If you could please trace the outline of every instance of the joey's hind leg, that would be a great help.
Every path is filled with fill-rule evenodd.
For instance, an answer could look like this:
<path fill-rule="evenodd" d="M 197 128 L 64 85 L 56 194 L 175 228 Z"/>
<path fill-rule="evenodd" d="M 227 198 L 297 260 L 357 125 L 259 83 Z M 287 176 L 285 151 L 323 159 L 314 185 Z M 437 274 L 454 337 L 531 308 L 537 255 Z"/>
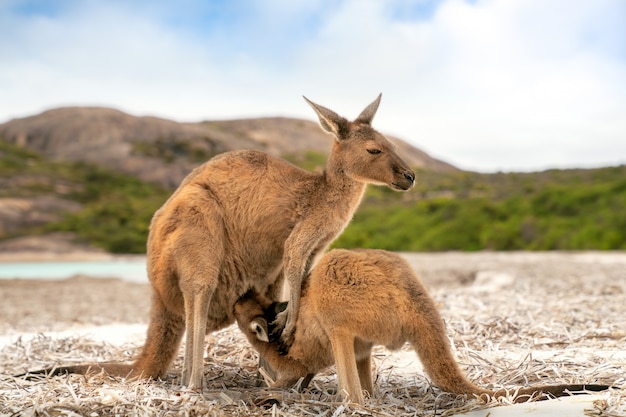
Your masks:
<path fill-rule="evenodd" d="M 349 332 L 338 330 L 331 330 L 329 334 L 335 360 L 339 385 L 339 390 L 343 398 L 347 394 L 352 402 L 359 404 L 364 404 L 364 399 L 359 378 L 359 372 L 357 368 L 354 346 L 354 336 Z"/>
<path fill-rule="evenodd" d="M 364 358 L 356 362 L 357 369 L 360 382 L 362 390 L 367 391 L 368 395 L 371 396 L 373 395 L 373 385 L 372 372 L 371 353 Z"/>

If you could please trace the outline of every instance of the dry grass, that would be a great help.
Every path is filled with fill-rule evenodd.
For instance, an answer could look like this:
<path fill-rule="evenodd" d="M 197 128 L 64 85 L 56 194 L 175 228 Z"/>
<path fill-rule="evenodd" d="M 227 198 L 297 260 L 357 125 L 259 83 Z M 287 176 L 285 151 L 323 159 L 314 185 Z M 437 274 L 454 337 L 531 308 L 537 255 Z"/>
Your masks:
<path fill-rule="evenodd" d="M 496 388 L 558 383 L 592 383 L 625 385 L 626 353 L 626 264 L 583 262 L 545 258 L 492 257 L 449 254 L 415 256 L 412 260 L 418 271 L 424 276 L 441 308 L 458 359 L 469 378 L 481 385 Z M 17 342 L 0 349 L 0 416 L 107 416 L 111 415 L 208 416 L 324 416 L 333 417 L 357 415 L 392 416 L 443 416 L 507 404 L 507 398 L 485 404 L 474 399 L 454 396 L 440 391 L 430 385 L 413 353 L 406 347 L 398 354 L 391 355 L 380 347 L 375 351 L 377 394 L 362 409 L 336 400 L 336 382 L 332 369 L 316 378 L 307 392 L 269 390 L 255 387 L 257 356 L 237 329 L 231 327 L 207 336 L 208 347 L 205 370 L 205 388 L 202 393 L 193 392 L 176 385 L 177 372 L 182 368 L 180 357 L 174 365 L 171 376 L 162 381 L 134 381 L 100 375 L 84 376 L 74 375 L 30 381 L 10 376 L 26 370 L 71 363 L 116 360 L 129 361 L 135 354 L 139 345 L 115 346 L 81 337 L 58 339 L 41 335 L 33 340 Z M 597 416 L 626 416 L 626 395 L 623 390 L 616 389 L 602 395 L 585 413 Z M 445 273 L 463 278 L 437 281 L 434 277 Z M 474 274 L 489 269 L 492 273 Z M 405 367 L 407 360 L 415 362 Z"/>

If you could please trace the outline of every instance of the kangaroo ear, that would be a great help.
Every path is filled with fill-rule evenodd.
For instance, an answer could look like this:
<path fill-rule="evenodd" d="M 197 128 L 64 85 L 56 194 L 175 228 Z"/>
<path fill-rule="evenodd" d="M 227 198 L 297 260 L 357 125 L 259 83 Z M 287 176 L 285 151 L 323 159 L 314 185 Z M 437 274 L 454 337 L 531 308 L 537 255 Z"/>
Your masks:
<path fill-rule="evenodd" d="M 382 95 L 382 93 L 380 93 L 377 98 L 362 111 L 355 121 L 355 122 L 359 123 L 363 123 L 371 125 L 371 123 L 376 113 L 379 106 Z"/>
<path fill-rule="evenodd" d="M 258 340 L 265 342 L 269 342 L 268 325 L 266 320 L 262 318 L 256 318 L 250 323 L 249 328 L 255 333 Z"/>
<path fill-rule="evenodd" d="M 348 130 L 348 126 L 349 122 L 344 118 L 338 115 L 333 111 L 315 103 L 303 96 L 305 100 L 314 110 L 318 116 L 322 128 L 327 132 L 333 134 L 336 138 L 338 140 L 345 138 Z"/>

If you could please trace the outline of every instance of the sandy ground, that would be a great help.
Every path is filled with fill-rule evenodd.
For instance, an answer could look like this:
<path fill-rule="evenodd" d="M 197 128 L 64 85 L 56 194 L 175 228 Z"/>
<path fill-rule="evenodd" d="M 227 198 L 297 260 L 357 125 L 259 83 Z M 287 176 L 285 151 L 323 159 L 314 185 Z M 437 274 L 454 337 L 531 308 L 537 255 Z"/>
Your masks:
<path fill-rule="evenodd" d="M 482 253 L 404 254 L 421 277 L 438 303 L 457 356 L 469 378 L 481 384 L 494 387 L 540 383 L 595 383 L 625 385 L 626 368 L 626 252 L 536 253 Z M 117 279 L 91 279 L 86 276 L 59 281 L 29 280 L 0 280 L 0 375 L 7 376 L 37 367 L 83 360 L 128 360 L 141 345 L 150 305 L 150 285 L 124 282 Z M 208 337 L 206 392 L 199 397 L 186 393 L 197 404 L 207 403 L 205 411 L 216 405 L 223 412 L 224 395 L 232 400 L 234 394 L 212 394 L 213 390 L 252 391 L 256 356 L 235 328 L 231 327 Z M 413 353 L 406 347 L 394 355 L 381 348 L 376 351 L 378 403 L 396 402 L 394 415 L 447 415 L 430 409 L 415 412 L 411 405 L 432 391 Z M 51 413 L 47 405 L 37 404 L 41 397 L 21 394 L 25 389 L 22 383 L 4 381 L 0 388 L 0 411 L 0 416 L 10 415 L 23 407 L 33 416 L 40 412 Z M 583 415 L 626 415 L 626 398 L 620 391 L 595 398 Z M 295 394 L 285 398 L 284 408 L 274 409 L 274 415 L 292 415 L 313 399 Z M 107 334 L 118 334 L 131 329 L 132 336 L 115 346 L 102 342 L 84 343 L 91 333 L 107 341 Z M 94 409 L 93 398 L 81 399 L 79 386 L 69 400 L 78 414 Z M 316 414 L 354 415 L 336 404 L 320 405 L 315 401 Z M 331 371 L 317 379 L 322 392 L 337 384 Z M 170 394 L 177 390 L 175 380 L 169 380 L 164 389 Z M 237 407 L 236 415 L 265 415 L 263 411 L 243 412 Z M 385 415 L 389 410 L 377 414 L 377 405 L 368 410 L 374 415 Z M 129 399 L 119 392 L 116 405 Z M 180 358 L 173 368 L 173 375 L 180 371 Z M 188 409 L 181 414 L 170 410 L 172 416 L 189 414 Z M 473 405 L 466 410 L 480 410 L 480 405 Z M 68 348 L 68 340 L 76 345 Z M 436 403 L 424 407 L 439 407 Z"/>
<path fill-rule="evenodd" d="M 0 280 L 0 335 L 16 334 L 28 332 L 38 332 L 61 331 L 69 328 L 97 326 L 115 323 L 147 323 L 150 304 L 150 288 L 148 284 L 127 283 L 114 278 L 106 279 L 93 279 L 86 277 L 74 277 L 69 279 L 56 281 L 30 280 Z"/>
<path fill-rule="evenodd" d="M 458 291 L 464 288 L 471 293 L 481 292 L 496 293 L 500 290 L 515 292 L 516 285 L 532 285 L 546 289 L 546 298 L 556 295 L 548 293 L 550 282 L 575 285 L 599 283 L 599 287 L 593 289 L 593 294 L 599 291 L 623 293 L 626 280 L 626 252 L 580 252 L 576 253 L 544 252 L 540 253 L 524 252 L 500 253 L 485 252 L 479 253 L 408 253 L 404 254 L 425 284 L 435 295 L 448 289 Z M 150 303 L 150 292 L 149 285 L 124 282 L 114 277 L 94 279 L 84 276 L 77 276 L 62 280 L 0 280 L 0 335 L 28 332 L 38 332 L 60 330 L 75 326 L 85 326 L 115 323 L 147 323 Z M 83 253 L 58 257 L 49 254 L 19 253 L 19 256 L 4 253 L 0 259 L 0 269 L 3 261 L 64 260 L 100 260 L 113 259 L 110 255 Z"/>

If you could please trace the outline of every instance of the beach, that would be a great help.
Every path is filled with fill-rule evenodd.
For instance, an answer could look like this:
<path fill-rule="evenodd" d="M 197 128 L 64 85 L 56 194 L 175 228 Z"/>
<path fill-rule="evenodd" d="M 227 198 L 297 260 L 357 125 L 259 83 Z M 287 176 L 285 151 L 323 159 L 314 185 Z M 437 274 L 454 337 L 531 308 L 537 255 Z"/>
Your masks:
<path fill-rule="evenodd" d="M 176 383 L 182 367 L 182 352 L 164 381 L 133 381 L 101 375 L 60 377 L 29 381 L 12 376 L 30 370 L 64 364 L 109 360 L 131 361 L 143 343 L 150 307 L 150 284 L 130 282 L 113 277 L 99 278 L 75 276 L 64 279 L 0 279 L 0 415 L 233 415 L 433 415 L 452 415 L 473 410 L 475 416 L 517 410 L 501 399 L 487 404 L 446 394 L 432 387 L 409 345 L 394 353 L 377 346 L 374 357 L 377 392 L 364 408 L 350 407 L 333 396 L 337 383 L 332 369 L 315 378 L 308 392 L 267 390 L 255 386 L 257 355 L 234 325 L 207 336 L 204 392 L 191 392 Z M 439 307 L 457 358 L 468 378 L 478 384 L 493 388 L 562 383 L 589 383 L 625 386 L 626 366 L 626 252 L 521 252 L 503 253 L 482 252 L 476 253 L 403 253 L 429 289 Z M 626 396 L 618 389 L 577 400 L 575 406 L 564 400 L 562 407 L 576 407 L 574 415 L 626 415 Z M 254 405 L 271 397 L 277 405 L 265 408 Z"/>

